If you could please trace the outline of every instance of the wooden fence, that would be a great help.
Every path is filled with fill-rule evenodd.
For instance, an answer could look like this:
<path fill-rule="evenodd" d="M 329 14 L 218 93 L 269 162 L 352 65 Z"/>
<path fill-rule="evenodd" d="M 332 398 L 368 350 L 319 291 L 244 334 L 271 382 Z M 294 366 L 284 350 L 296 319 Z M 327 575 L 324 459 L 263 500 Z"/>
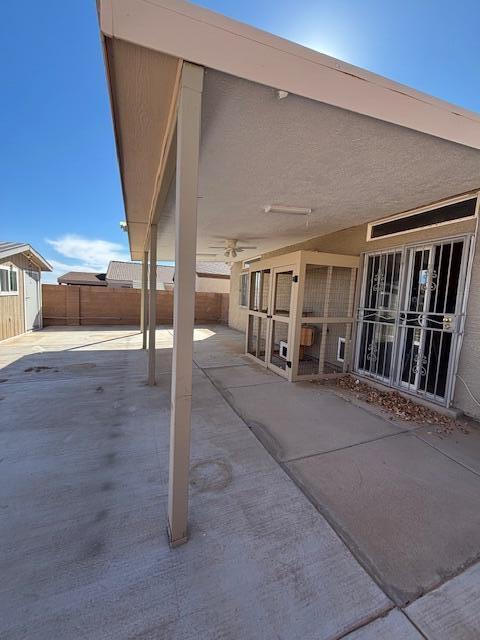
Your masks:
<path fill-rule="evenodd" d="M 140 321 L 140 313 L 141 293 L 140 289 L 115 288 L 74 285 L 42 285 L 43 319 L 43 326 L 62 325 L 74 326 L 83 325 L 138 325 Z M 195 322 L 200 323 L 228 323 L 229 294 L 215 293 L 197 292 L 195 304 Z M 173 320 L 173 291 L 157 291 L 157 324 L 171 324 Z"/>

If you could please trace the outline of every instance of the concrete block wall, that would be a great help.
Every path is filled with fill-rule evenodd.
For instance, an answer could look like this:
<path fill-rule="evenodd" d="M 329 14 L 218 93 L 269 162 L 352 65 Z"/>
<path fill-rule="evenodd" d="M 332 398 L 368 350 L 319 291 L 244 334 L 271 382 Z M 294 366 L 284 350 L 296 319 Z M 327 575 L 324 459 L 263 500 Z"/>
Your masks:
<path fill-rule="evenodd" d="M 141 291 L 137 289 L 113 288 L 73 285 L 42 285 L 44 326 L 109 325 L 138 325 L 140 321 L 140 311 Z M 226 323 L 228 318 L 229 294 L 197 292 L 195 304 L 195 321 L 199 323 Z M 173 291 L 157 291 L 157 324 L 171 324 L 173 320 Z"/>

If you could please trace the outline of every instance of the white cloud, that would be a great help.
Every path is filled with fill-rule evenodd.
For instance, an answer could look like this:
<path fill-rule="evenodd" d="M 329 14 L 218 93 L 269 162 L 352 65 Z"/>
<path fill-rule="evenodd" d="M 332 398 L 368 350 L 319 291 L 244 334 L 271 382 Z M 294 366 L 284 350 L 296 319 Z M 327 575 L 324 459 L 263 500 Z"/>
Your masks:
<path fill-rule="evenodd" d="M 73 260 L 74 264 L 52 258 L 47 258 L 54 269 L 51 273 L 45 275 L 44 282 L 56 283 L 58 277 L 69 271 L 100 272 L 106 271 L 110 260 L 130 261 L 127 248 L 121 244 L 99 239 L 91 239 L 78 235 L 68 234 L 55 239 L 47 239 L 46 242 L 59 254 L 65 258 Z"/>
<path fill-rule="evenodd" d="M 79 260 L 85 265 L 89 265 L 95 270 L 101 270 L 106 268 L 110 260 L 129 260 L 128 252 L 125 247 L 121 244 L 99 239 L 91 239 L 76 235 L 68 234 L 54 240 L 46 240 L 60 255 L 69 258 Z"/>

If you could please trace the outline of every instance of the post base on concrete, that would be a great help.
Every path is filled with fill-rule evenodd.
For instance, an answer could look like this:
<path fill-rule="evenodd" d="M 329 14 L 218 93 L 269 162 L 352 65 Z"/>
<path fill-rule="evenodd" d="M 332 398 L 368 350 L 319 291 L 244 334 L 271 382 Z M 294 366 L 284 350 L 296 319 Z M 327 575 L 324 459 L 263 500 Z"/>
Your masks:
<path fill-rule="evenodd" d="M 188 541 L 188 536 L 186 536 L 177 540 L 173 540 L 172 537 L 170 526 L 169 522 L 167 525 L 167 533 L 170 549 L 174 549 L 184 544 Z"/>

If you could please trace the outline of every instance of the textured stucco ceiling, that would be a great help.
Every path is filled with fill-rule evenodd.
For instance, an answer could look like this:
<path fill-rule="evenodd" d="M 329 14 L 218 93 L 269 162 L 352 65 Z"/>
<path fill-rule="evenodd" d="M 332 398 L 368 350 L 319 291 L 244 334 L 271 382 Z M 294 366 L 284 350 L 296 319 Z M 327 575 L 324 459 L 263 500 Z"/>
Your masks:
<path fill-rule="evenodd" d="M 198 212 L 198 253 L 214 253 L 208 245 L 218 245 L 223 238 L 234 238 L 258 248 L 238 255 L 242 259 L 310 238 L 403 211 L 480 187 L 480 151 L 475 150 L 381 121 L 293 95 L 280 100 L 273 89 L 207 69 L 205 76 L 202 119 Z M 158 259 L 172 259 L 174 255 L 173 233 L 174 180 L 159 222 Z M 313 208 L 309 218 L 282 214 L 264 214 L 263 205 L 277 203 Z"/>

